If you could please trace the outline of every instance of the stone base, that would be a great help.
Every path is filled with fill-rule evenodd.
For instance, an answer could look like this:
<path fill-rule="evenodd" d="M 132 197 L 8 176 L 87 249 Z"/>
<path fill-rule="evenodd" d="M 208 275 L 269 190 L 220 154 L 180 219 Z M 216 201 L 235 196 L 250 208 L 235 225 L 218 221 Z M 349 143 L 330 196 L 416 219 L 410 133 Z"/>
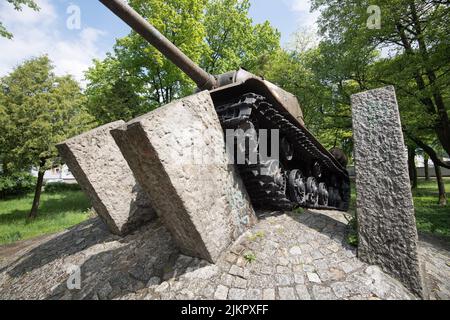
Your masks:
<path fill-rule="evenodd" d="M 418 258 L 417 247 L 418 238 L 414 213 L 414 209 L 408 170 L 407 155 L 394 88 L 388 87 L 364 92 L 352 96 L 353 127 L 355 143 L 355 160 L 358 226 L 359 240 L 358 255 L 363 261 L 381 266 L 381 268 L 403 282 L 406 287 L 419 296 L 423 295 L 423 288 Z"/>
<path fill-rule="evenodd" d="M 209 93 L 205 91 L 172 103 L 131 121 L 124 126 L 111 131 L 113 136 L 140 184 L 147 193 L 156 212 L 173 236 L 175 241 L 183 253 L 215 262 L 222 252 L 257 220 L 242 182 L 233 165 L 228 164 L 223 131 L 216 113 Z"/>
<path fill-rule="evenodd" d="M 117 121 L 100 127 L 66 141 L 57 145 L 59 152 L 84 192 L 88 197 L 97 213 L 106 224 L 111 232 L 118 235 L 125 235 L 156 216 L 147 196 L 136 182 L 132 173 L 110 133 L 111 130 L 125 123 L 121 121 Z"/>

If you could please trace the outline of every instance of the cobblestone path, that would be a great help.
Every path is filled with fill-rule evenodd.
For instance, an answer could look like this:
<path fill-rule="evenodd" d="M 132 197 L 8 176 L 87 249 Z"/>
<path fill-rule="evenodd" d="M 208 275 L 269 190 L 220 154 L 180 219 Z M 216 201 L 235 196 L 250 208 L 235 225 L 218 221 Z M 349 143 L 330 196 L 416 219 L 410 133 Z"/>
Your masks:
<path fill-rule="evenodd" d="M 345 244 L 346 221 L 342 214 L 337 212 L 322 212 L 310 210 L 303 213 L 265 214 L 254 228 L 241 237 L 228 252 L 224 253 L 216 265 L 180 254 L 166 229 L 156 220 L 123 239 L 108 233 L 98 219 L 92 219 L 62 233 L 40 238 L 26 246 L 0 247 L 0 298 L 7 299 L 235 299 L 415 299 L 398 281 L 384 273 L 377 267 L 360 262 L 356 257 L 355 249 Z M 426 268 L 431 271 L 427 277 L 432 299 L 449 299 L 450 255 L 446 249 L 421 241 L 421 255 L 427 259 Z M 72 290 L 67 289 L 68 271 L 73 266 L 80 266 L 81 288 Z"/>

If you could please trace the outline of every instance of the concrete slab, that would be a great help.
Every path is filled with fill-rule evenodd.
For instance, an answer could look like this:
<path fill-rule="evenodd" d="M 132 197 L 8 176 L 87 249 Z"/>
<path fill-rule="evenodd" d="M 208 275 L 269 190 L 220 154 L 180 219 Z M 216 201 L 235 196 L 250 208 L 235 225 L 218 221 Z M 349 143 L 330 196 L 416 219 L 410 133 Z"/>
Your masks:
<path fill-rule="evenodd" d="M 111 132 L 139 183 L 148 194 L 157 214 L 170 232 L 181 251 L 188 255 L 197 256 L 212 262 L 216 261 L 222 252 L 257 220 L 242 182 L 234 166 L 229 164 L 225 148 L 224 134 L 209 93 L 205 91 L 179 100 L 140 117 Z"/>
<path fill-rule="evenodd" d="M 122 125 L 125 121 L 118 121 L 100 127 L 70 139 L 57 145 L 59 152 L 79 184 L 92 203 L 93 207 L 112 233 L 120 235 L 125 235 L 156 216 L 147 196 L 137 183 L 132 173 L 110 133 L 110 130 Z"/>

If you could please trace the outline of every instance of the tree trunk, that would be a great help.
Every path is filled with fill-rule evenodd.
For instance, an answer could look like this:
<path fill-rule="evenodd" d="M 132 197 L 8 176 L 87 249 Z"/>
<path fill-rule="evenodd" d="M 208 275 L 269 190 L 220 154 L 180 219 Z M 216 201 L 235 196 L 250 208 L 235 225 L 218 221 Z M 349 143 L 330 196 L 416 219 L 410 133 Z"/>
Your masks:
<path fill-rule="evenodd" d="M 442 96 L 433 85 L 433 91 L 432 95 L 435 99 L 435 104 L 428 93 L 424 97 L 420 99 L 421 103 L 425 105 L 427 113 L 428 113 L 432 116 L 436 116 L 436 122 L 434 126 L 434 129 L 439 140 L 442 146 L 447 153 L 450 154 L 450 124 L 448 116 Z M 406 54 L 414 58 L 415 53 L 411 44 L 406 35 L 405 27 L 399 23 L 396 24 L 397 31 L 401 39 Z M 419 91 L 426 93 L 427 86 L 419 70 L 415 70 L 414 77 Z M 434 83 L 435 76 L 432 72 L 428 72 L 429 80 Z"/>
<path fill-rule="evenodd" d="M 437 79 L 435 71 L 430 66 L 430 57 L 424 35 L 419 14 L 417 10 L 415 1 L 410 1 L 409 3 L 412 16 L 413 24 L 416 34 L 416 38 L 418 45 L 420 54 L 424 63 L 427 77 L 429 81 L 429 85 L 431 89 L 431 93 L 434 100 L 438 117 L 435 130 L 442 145 L 448 154 L 450 154 L 450 123 L 443 97 L 440 88 L 436 85 Z"/>
<path fill-rule="evenodd" d="M 445 185 L 442 176 L 441 168 L 439 165 L 435 165 L 435 170 L 439 193 L 439 205 L 444 206 L 447 204 L 446 194 L 445 189 Z"/>
<path fill-rule="evenodd" d="M 439 122 L 436 126 L 435 130 L 437 134 L 437 136 L 443 148 L 446 152 L 448 154 L 450 154 L 450 131 L 449 120 L 446 112 L 439 110 Z"/>
<path fill-rule="evenodd" d="M 40 203 L 40 199 L 45 171 L 43 167 L 45 164 L 45 160 L 41 160 L 41 164 L 39 168 L 38 175 L 37 183 L 36 185 L 34 198 L 32 207 L 28 217 L 29 219 L 33 219 L 37 216 Z"/>
<path fill-rule="evenodd" d="M 408 148 L 408 163 L 409 175 L 412 189 L 416 189 L 417 187 L 417 169 L 415 163 L 415 149 L 413 148 Z"/>
<path fill-rule="evenodd" d="M 440 159 L 439 158 L 437 154 L 432 147 L 431 147 L 407 131 L 405 131 L 405 132 L 410 139 L 426 152 L 433 163 L 441 167 L 447 168 L 450 169 L 450 165 L 447 164 Z"/>
<path fill-rule="evenodd" d="M 424 170 L 425 180 L 428 181 L 430 180 L 429 171 L 429 158 L 428 156 L 424 156 Z"/>

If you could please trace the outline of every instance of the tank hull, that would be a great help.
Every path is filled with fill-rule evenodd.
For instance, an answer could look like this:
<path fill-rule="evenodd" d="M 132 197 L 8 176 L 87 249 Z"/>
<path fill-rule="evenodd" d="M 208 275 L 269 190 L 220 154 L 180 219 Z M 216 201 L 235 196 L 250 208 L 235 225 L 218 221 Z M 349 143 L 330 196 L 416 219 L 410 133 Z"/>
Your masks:
<path fill-rule="evenodd" d="M 264 160 L 258 152 L 257 160 L 246 158 L 244 164 L 236 161 L 243 180 L 254 206 L 264 209 L 291 209 L 297 207 L 328 209 L 347 211 L 349 206 L 350 198 L 350 183 L 347 170 L 317 140 L 305 127 L 302 112 L 295 96 L 277 87 L 269 82 L 245 73 L 241 79 L 228 79 L 232 82 L 210 92 L 224 131 L 231 129 L 236 130 L 248 128 L 255 129 L 257 135 L 246 139 L 259 139 L 258 131 L 262 129 L 271 130 L 276 129 L 279 133 L 280 154 L 278 158 L 278 164 L 271 161 Z M 287 144 L 288 153 L 282 148 Z M 247 148 L 250 142 L 246 141 Z M 235 144 L 239 143 L 236 139 Z"/>

